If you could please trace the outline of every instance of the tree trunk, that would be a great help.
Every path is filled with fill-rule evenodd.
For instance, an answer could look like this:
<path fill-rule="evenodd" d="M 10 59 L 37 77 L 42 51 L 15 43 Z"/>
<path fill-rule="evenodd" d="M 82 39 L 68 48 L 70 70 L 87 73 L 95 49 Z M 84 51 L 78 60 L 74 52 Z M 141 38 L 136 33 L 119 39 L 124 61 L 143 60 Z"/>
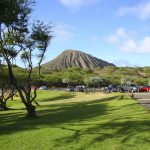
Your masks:
<path fill-rule="evenodd" d="M 88 88 L 89 87 L 85 86 L 86 95 L 88 92 Z"/>
<path fill-rule="evenodd" d="M 34 107 L 32 104 L 28 104 L 26 107 L 27 112 L 27 116 L 30 117 L 36 117 L 35 105 Z"/>
<path fill-rule="evenodd" d="M 29 98 L 29 102 L 26 98 L 27 98 L 27 93 L 22 91 L 22 90 L 19 85 L 17 80 L 14 75 L 12 67 L 10 62 L 7 58 L 6 61 L 7 59 L 7 64 L 9 73 L 9 77 L 12 85 L 16 88 L 19 94 L 22 101 L 26 108 L 27 112 L 27 116 L 30 117 L 35 117 L 36 115 L 35 108 L 36 107 L 32 105 L 30 100 Z"/>
<path fill-rule="evenodd" d="M 9 110 L 8 109 L 7 105 L 6 107 L 6 102 L 5 102 L 1 100 L 0 101 L 0 110 L 3 111 Z"/>

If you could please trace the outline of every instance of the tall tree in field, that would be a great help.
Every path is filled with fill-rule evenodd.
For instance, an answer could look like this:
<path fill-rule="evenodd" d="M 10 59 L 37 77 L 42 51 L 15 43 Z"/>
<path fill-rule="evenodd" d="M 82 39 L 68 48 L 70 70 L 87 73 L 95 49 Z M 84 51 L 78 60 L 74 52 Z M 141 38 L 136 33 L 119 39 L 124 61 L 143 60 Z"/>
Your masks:
<path fill-rule="evenodd" d="M 10 78 L 10 82 L 13 87 L 15 87 L 18 92 L 23 103 L 24 104 L 27 111 L 28 116 L 36 116 L 35 108 L 35 104 L 38 104 L 35 100 L 37 95 L 36 91 L 39 85 L 40 87 L 41 71 L 41 64 L 44 58 L 44 56 L 50 41 L 52 37 L 52 31 L 51 33 L 52 25 L 47 24 L 46 26 L 43 22 L 38 21 L 33 24 L 32 28 L 29 28 L 29 16 L 32 11 L 33 3 L 34 5 L 33 1 L 29 0 L 1 0 L 0 3 L 0 53 L 5 60 L 7 65 L 9 78 Z M 16 58 L 15 57 L 22 59 L 26 67 L 27 72 L 26 77 L 24 80 L 23 84 L 20 84 L 20 83 L 14 72 L 12 59 Z M 31 89 L 32 83 L 33 61 L 34 57 L 38 58 L 37 59 L 38 68 L 39 72 L 39 77 L 37 80 L 36 87 L 32 93 Z"/>

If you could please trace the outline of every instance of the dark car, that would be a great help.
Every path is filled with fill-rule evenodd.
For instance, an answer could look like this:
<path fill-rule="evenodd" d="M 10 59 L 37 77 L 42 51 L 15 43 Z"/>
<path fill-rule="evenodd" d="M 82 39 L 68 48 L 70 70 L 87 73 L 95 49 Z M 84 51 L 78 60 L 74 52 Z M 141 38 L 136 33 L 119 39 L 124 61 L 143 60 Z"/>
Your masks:
<path fill-rule="evenodd" d="M 75 90 L 73 86 L 68 86 L 67 89 L 68 92 L 74 92 Z"/>
<path fill-rule="evenodd" d="M 138 92 L 139 91 L 139 87 L 137 85 L 133 84 L 123 84 L 118 86 L 118 90 L 121 92 Z"/>
<path fill-rule="evenodd" d="M 108 88 L 109 92 L 118 92 L 118 88 L 116 84 L 115 86 L 113 83 L 113 85 L 109 85 Z"/>
<path fill-rule="evenodd" d="M 106 86 L 108 87 L 104 87 L 103 86 L 102 91 L 106 93 L 114 92 L 118 92 L 118 88 L 117 85 L 112 84 L 110 85 Z"/>

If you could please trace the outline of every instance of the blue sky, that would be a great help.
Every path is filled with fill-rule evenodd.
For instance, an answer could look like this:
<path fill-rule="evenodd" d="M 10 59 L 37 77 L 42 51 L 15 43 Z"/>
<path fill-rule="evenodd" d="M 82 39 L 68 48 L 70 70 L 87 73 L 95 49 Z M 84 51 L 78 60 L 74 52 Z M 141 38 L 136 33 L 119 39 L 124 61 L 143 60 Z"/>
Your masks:
<path fill-rule="evenodd" d="M 150 66 L 150 60 L 149 62 L 150 52 L 150 0 L 86 0 L 36 0 L 36 5 L 32 17 L 38 19 L 47 23 L 52 22 L 55 26 L 53 29 L 55 38 L 51 42 L 48 48 L 45 61 L 46 62 L 54 58 L 64 50 L 67 49 L 71 49 L 80 50 L 107 61 L 112 62 L 119 66 Z"/>

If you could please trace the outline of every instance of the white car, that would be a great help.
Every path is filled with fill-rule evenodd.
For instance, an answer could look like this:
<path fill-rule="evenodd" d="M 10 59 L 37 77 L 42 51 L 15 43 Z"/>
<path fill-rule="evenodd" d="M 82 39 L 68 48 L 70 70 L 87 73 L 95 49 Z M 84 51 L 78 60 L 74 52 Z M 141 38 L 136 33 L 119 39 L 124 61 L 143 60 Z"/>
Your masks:
<path fill-rule="evenodd" d="M 42 86 L 38 89 L 41 90 L 48 90 L 47 86 Z"/>

